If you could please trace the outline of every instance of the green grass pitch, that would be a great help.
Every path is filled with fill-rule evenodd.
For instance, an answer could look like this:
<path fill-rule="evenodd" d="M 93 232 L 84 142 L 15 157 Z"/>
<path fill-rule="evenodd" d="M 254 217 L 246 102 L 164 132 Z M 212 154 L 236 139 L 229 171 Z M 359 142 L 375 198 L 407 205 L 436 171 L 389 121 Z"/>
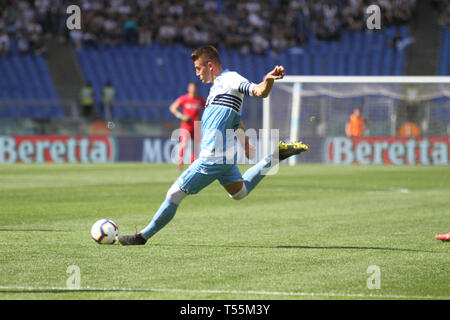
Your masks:
<path fill-rule="evenodd" d="M 145 246 L 133 247 L 98 245 L 90 239 L 90 227 L 99 218 L 110 218 L 117 223 L 122 234 L 132 233 L 147 225 L 179 173 L 174 165 L 124 164 L 88 165 L 44 165 L 0 165 L 0 299 L 365 299 L 450 299 L 450 244 L 436 240 L 433 235 L 450 231 L 450 167 L 415 166 L 337 166 L 315 165 L 281 166 L 278 174 L 266 177 L 250 196 L 241 201 L 231 200 L 217 181 L 197 195 L 185 198 L 174 219 Z M 74 265 L 79 268 L 80 290 L 67 289 L 68 267 Z M 371 288 L 368 284 L 379 284 L 379 289 Z"/>

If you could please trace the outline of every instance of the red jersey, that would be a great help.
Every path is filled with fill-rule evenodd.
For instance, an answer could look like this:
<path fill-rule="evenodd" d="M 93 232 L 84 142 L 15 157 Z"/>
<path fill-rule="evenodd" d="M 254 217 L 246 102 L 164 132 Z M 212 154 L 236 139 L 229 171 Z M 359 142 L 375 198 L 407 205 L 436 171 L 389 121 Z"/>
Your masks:
<path fill-rule="evenodd" d="M 186 122 L 182 121 L 181 127 L 187 129 L 194 129 L 194 122 L 199 121 L 201 116 L 202 110 L 206 102 L 204 98 L 198 95 L 196 97 L 192 97 L 188 94 L 185 94 L 177 99 L 177 104 L 182 107 L 182 114 L 190 118 L 190 121 Z"/>

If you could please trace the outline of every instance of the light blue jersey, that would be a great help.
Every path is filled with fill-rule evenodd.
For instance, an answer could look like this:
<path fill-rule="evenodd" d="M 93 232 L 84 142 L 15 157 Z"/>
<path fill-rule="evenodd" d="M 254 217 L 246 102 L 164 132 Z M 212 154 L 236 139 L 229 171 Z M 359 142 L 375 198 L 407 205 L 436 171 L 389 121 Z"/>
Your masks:
<path fill-rule="evenodd" d="M 217 179 L 221 185 L 225 186 L 236 182 L 243 179 L 241 174 L 236 164 L 236 140 L 233 132 L 238 128 L 241 119 L 243 100 L 244 95 L 252 95 L 252 90 L 255 85 L 237 73 L 226 70 L 224 70 L 214 81 L 210 91 L 202 117 L 202 131 L 201 150 L 198 159 L 193 162 L 188 169 L 184 171 L 177 181 L 181 190 L 188 194 L 195 194 Z"/>
<path fill-rule="evenodd" d="M 233 159 L 236 150 L 234 132 L 238 128 L 241 118 L 244 95 L 252 96 L 252 90 L 255 85 L 237 73 L 226 69 L 215 79 L 210 91 L 202 117 L 202 132 L 201 149 L 199 157 L 205 161 L 217 163 L 225 163 L 226 159 Z"/>

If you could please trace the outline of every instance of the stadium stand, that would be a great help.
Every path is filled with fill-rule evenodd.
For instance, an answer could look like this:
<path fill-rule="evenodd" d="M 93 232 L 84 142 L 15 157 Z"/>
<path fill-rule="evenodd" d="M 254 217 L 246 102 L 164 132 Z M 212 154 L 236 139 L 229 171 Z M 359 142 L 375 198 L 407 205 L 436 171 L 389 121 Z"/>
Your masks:
<path fill-rule="evenodd" d="M 155 107 L 171 101 L 184 92 L 188 82 L 196 80 L 189 57 L 192 48 L 203 43 L 213 43 L 220 47 L 223 64 L 228 68 L 238 70 L 252 81 L 258 81 L 270 67 L 276 64 L 284 65 L 289 74 L 316 75 L 403 75 L 406 54 L 398 43 L 409 38 L 409 24 L 414 18 L 415 0 L 387 1 L 371 1 L 383 7 L 383 30 L 365 31 L 363 9 L 367 2 L 361 0 L 311 1 L 263 1 L 253 0 L 238 2 L 226 0 L 190 1 L 190 6 L 185 6 L 182 0 L 166 2 L 140 1 L 70 1 L 82 8 L 83 31 L 68 32 L 64 27 L 67 1 L 23 1 L 6 1 L 1 4 L 4 13 L 0 19 L 0 29 L 6 30 L 11 42 L 10 52 L 0 58 L 1 72 L 7 75 L 8 81 L 0 80 L 0 100 L 21 100 L 52 101 L 53 104 L 40 104 L 24 105 L 19 108 L 10 105 L 0 110 L 0 117 L 12 118 L 19 117 L 36 119 L 59 118 L 64 116 L 56 93 L 42 53 L 46 51 L 41 42 L 44 35 L 73 43 L 85 79 L 93 84 L 97 109 L 100 113 L 101 89 L 107 81 L 111 81 L 116 90 L 116 102 L 112 107 L 113 118 L 119 120 L 172 120 L 167 108 Z M 449 74 L 449 30 L 446 26 L 443 33 L 438 74 Z M 23 26 L 19 25 L 9 18 L 15 15 L 23 15 Z M 19 54 L 25 40 L 31 53 Z M 200 94 L 207 95 L 207 86 L 200 86 Z M 260 39 L 253 38 L 256 33 Z"/>
<path fill-rule="evenodd" d="M 340 42 L 314 41 L 303 47 L 301 54 L 297 50 L 287 49 L 274 55 L 271 50 L 262 55 L 251 53 L 243 54 L 239 51 L 222 48 L 220 52 L 224 65 L 231 69 L 240 70 L 250 79 L 254 81 L 261 79 L 268 68 L 275 64 L 284 65 L 290 74 L 321 75 L 402 75 L 405 53 L 389 46 L 389 39 L 399 32 L 404 35 L 408 36 L 408 29 L 404 27 L 393 27 L 382 33 L 372 33 L 345 31 Z M 118 93 L 117 102 L 136 101 L 170 101 L 182 94 L 188 82 L 196 80 L 193 71 L 188 69 L 191 65 L 188 49 L 180 45 L 165 46 L 155 42 L 149 47 L 143 47 L 124 45 L 101 50 L 88 47 L 78 50 L 77 55 L 87 80 L 92 82 L 97 93 L 107 80 L 111 80 Z M 138 118 L 143 114 L 117 112 L 119 107 L 115 106 L 112 113 L 117 119 L 130 118 Z M 207 93 L 207 89 L 203 85 L 199 92 L 204 95 Z M 101 100 L 99 94 L 96 99 Z M 149 114 L 148 110 L 143 113 Z M 153 108 L 149 105 L 147 109 Z"/>
<path fill-rule="evenodd" d="M 449 64 L 450 56 L 450 27 L 448 26 L 442 28 L 442 35 L 440 51 L 439 67 L 438 71 L 438 75 L 449 75 L 450 73 L 450 62 Z"/>
<path fill-rule="evenodd" d="M 12 53 L 8 55 L 0 57 L 0 74 L 4 75 L 0 81 L 0 100 L 8 103 L 0 109 L 0 118 L 21 118 L 38 120 L 49 119 L 59 119 L 64 117 L 63 109 L 59 102 L 53 83 L 47 68 L 45 60 L 42 55 L 22 55 Z"/>
<path fill-rule="evenodd" d="M 334 42 L 314 40 L 303 48 L 301 53 L 294 49 L 287 49 L 276 54 L 269 50 L 263 55 L 252 53 L 243 54 L 236 50 L 221 48 L 220 52 L 224 65 L 233 70 L 241 70 L 250 79 L 254 81 L 261 79 L 268 68 L 275 64 L 284 65 L 290 74 L 321 75 L 402 75 L 405 53 L 389 46 L 389 40 L 397 33 L 408 36 L 408 27 L 392 27 L 381 33 L 372 33 L 345 31 L 340 42 Z M 123 45 L 102 49 L 84 47 L 77 51 L 77 56 L 86 79 L 92 83 L 97 94 L 96 99 L 99 106 L 101 87 L 110 79 L 117 91 L 117 102 L 171 101 L 183 93 L 188 82 L 196 80 L 189 57 L 189 49 L 179 45 L 166 46 L 155 42 L 150 47 Z M 117 119 L 140 119 L 144 113 L 146 119 L 151 119 L 150 110 L 152 106 L 143 107 L 139 112 L 120 110 L 126 108 L 115 105 L 113 109 L 113 116 Z M 200 94 L 206 95 L 208 89 L 202 85 Z M 161 114 L 163 119 L 171 114 Z"/>

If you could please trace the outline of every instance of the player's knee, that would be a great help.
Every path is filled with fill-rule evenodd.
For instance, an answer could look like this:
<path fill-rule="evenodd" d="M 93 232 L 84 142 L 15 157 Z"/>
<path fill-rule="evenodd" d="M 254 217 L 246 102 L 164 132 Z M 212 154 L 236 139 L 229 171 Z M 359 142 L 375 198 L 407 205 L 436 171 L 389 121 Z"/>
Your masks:
<path fill-rule="evenodd" d="M 235 200 L 241 200 L 245 198 L 248 194 L 247 188 L 246 188 L 244 183 L 241 189 L 241 190 L 236 193 L 232 195 L 230 193 L 230 197 Z"/>
<path fill-rule="evenodd" d="M 175 182 L 168 191 L 166 197 L 168 199 L 177 205 L 181 203 L 181 202 L 187 195 L 188 194 L 181 190 L 177 182 Z"/>

